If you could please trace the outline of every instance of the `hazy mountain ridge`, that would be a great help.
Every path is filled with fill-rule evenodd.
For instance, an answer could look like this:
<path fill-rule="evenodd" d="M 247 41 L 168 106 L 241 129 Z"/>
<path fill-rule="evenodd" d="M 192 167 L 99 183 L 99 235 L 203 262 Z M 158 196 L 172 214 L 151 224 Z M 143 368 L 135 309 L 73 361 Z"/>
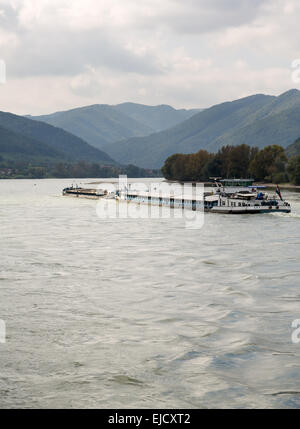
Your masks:
<path fill-rule="evenodd" d="M 5 112 L 0 112 L 0 125 L 1 129 L 0 138 L 0 154 L 9 152 L 11 157 L 13 153 L 17 154 L 24 153 L 33 157 L 44 157 L 69 161 L 78 161 L 80 160 L 110 164 L 117 164 L 114 160 L 105 153 L 91 146 L 81 139 L 61 129 L 42 122 Z M 10 142 L 10 150 L 8 147 L 8 142 Z"/>
<path fill-rule="evenodd" d="M 292 157 L 295 156 L 300 155 L 300 139 L 299 137 L 296 141 L 287 147 L 286 152 L 288 157 Z"/>
<path fill-rule="evenodd" d="M 115 109 L 127 115 L 148 127 L 151 128 L 152 132 L 157 132 L 168 129 L 189 118 L 200 111 L 202 109 L 175 109 L 169 105 L 164 105 L 150 106 L 134 103 L 127 102 L 115 106 Z"/>
<path fill-rule="evenodd" d="M 186 109 L 177 110 L 170 106 L 165 105 L 157 106 L 149 106 L 132 103 L 124 103 L 117 105 L 97 105 L 87 106 L 40 116 L 27 116 L 31 119 L 41 121 L 61 128 L 83 139 L 83 140 L 97 148 L 101 148 L 110 143 L 134 137 L 140 137 L 153 134 L 163 129 L 169 128 L 185 120 L 196 113 L 198 109 L 184 110 Z"/>
<path fill-rule="evenodd" d="M 140 166 L 158 168 L 162 166 L 166 158 L 175 153 L 191 153 L 196 152 L 200 149 L 205 149 L 214 152 L 224 145 L 238 145 L 244 143 L 253 146 L 263 147 L 272 144 L 278 144 L 286 147 L 300 135 L 300 90 L 290 90 L 277 97 L 260 94 L 217 105 L 198 113 L 182 123 L 170 129 L 146 137 L 129 139 L 105 146 L 104 150 L 120 162 L 125 163 L 131 162 Z"/>
<path fill-rule="evenodd" d="M 59 127 L 81 138 L 96 147 L 99 148 L 110 142 L 128 138 L 133 135 L 138 136 L 145 136 L 156 131 L 142 124 L 107 105 L 93 105 L 60 112 L 49 115 L 39 116 L 30 118 L 37 120 Z"/>

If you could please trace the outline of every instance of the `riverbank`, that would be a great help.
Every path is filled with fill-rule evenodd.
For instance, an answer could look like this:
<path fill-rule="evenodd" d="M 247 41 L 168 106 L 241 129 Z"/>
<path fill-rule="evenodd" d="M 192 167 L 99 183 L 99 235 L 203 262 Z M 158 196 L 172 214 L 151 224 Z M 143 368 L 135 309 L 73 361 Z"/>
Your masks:
<path fill-rule="evenodd" d="M 182 183 L 180 184 L 187 183 L 195 183 L 202 184 L 206 187 L 209 187 L 213 185 L 213 182 L 204 181 L 200 182 L 195 182 L 189 181 L 185 182 L 170 180 L 165 179 L 164 181 L 168 183 Z M 300 185 L 295 185 L 291 183 L 282 183 L 284 184 L 279 184 L 280 188 L 290 190 L 300 190 Z M 263 186 L 270 189 L 276 189 L 277 185 L 278 184 L 268 183 L 254 182 L 254 186 Z"/>
<path fill-rule="evenodd" d="M 281 189 L 292 190 L 300 190 L 300 186 L 299 185 L 295 185 L 290 183 L 285 183 L 283 184 L 279 184 L 279 186 Z M 268 183 L 256 183 L 256 185 L 260 186 L 264 186 L 270 189 L 276 189 L 277 185 L 278 184 Z"/>
<path fill-rule="evenodd" d="M 163 181 L 171 184 L 174 183 L 180 184 L 187 183 L 195 183 L 204 185 L 206 187 L 211 187 L 213 184 L 213 182 L 204 181 L 200 182 L 190 181 L 183 182 L 179 181 L 171 180 L 164 179 Z M 281 189 L 292 190 L 300 190 L 300 185 L 295 185 L 291 183 L 285 183 L 283 184 L 279 184 L 279 185 Z M 278 184 L 268 183 L 262 183 L 256 182 L 255 181 L 254 186 L 263 186 L 270 189 L 276 189 L 277 185 Z M 118 183 L 119 179 L 118 178 L 114 178 L 110 179 L 105 178 L 104 180 L 113 183 Z M 103 183 L 103 181 L 95 181 L 87 183 L 89 185 L 97 185 Z M 137 181 L 140 179 L 134 178 L 127 178 L 132 181 L 133 180 Z M 154 182 L 156 178 L 153 178 Z"/>

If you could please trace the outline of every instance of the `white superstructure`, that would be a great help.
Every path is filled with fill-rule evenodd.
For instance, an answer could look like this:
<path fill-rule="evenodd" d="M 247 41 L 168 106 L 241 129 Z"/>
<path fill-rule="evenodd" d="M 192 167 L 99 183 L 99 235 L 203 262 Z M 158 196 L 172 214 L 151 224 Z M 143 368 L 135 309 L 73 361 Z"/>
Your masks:
<path fill-rule="evenodd" d="M 141 192 L 133 190 L 127 190 L 118 191 L 116 195 L 117 199 L 132 201 L 138 203 L 164 206 L 168 206 L 172 208 L 180 208 L 196 210 L 203 210 L 214 213 L 239 214 L 250 214 L 279 212 L 288 213 L 292 212 L 290 204 L 281 198 L 280 190 L 278 191 L 280 198 L 275 195 L 271 196 L 261 191 L 262 187 L 254 187 L 252 179 L 235 179 L 233 180 L 225 180 L 220 182 L 216 182 L 216 185 L 211 192 L 207 192 L 200 196 L 194 196 L 162 194 L 146 192 Z"/>

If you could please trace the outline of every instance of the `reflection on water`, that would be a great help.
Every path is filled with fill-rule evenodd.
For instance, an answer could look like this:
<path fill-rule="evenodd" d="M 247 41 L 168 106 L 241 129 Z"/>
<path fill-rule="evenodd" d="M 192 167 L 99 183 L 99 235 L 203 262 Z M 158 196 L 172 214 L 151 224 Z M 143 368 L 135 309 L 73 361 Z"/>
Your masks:
<path fill-rule="evenodd" d="M 292 320 L 300 318 L 299 256 L 300 194 L 284 191 L 294 210 L 290 215 L 276 214 L 251 216 L 205 215 L 205 226 L 200 230 L 187 230 L 181 219 L 141 220 L 99 219 L 96 215 L 96 201 L 64 197 L 60 195 L 61 189 L 70 184 L 70 180 L 53 180 L 35 181 L 0 181 L 1 258 L 0 289 L 1 296 L 0 319 L 6 320 L 7 342 L 0 345 L 0 407 L 101 407 L 178 407 L 183 408 L 248 407 L 285 407 L 298 408 L 300 404 L 300 346 L 291 342 Z"/>

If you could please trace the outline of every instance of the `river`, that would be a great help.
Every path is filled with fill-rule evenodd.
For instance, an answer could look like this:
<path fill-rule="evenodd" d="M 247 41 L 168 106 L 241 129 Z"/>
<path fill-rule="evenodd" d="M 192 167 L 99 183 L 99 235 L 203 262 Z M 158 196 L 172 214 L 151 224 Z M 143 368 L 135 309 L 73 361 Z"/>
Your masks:
<path fill-rule="evenodd" d="M 300 408 L 300 345 L 292 341 L 292 322 L 300 317 L 300 251 L 300 193 L 284 191 L 284 196 L 292 205 L 292 214 L 242 215 L 238 216 L 206 214 L 202 229 L 187 229 L 181 219 L 102 219 L 96 213 L 97 201 L 62 196 L 61 191 L 71 180 L 0 180 L 0 228 L 1 232 L 0 317 L 6 324 L 6 343 L 0 344 L 0 408 L 7 408 L 236 408 Z"/>

